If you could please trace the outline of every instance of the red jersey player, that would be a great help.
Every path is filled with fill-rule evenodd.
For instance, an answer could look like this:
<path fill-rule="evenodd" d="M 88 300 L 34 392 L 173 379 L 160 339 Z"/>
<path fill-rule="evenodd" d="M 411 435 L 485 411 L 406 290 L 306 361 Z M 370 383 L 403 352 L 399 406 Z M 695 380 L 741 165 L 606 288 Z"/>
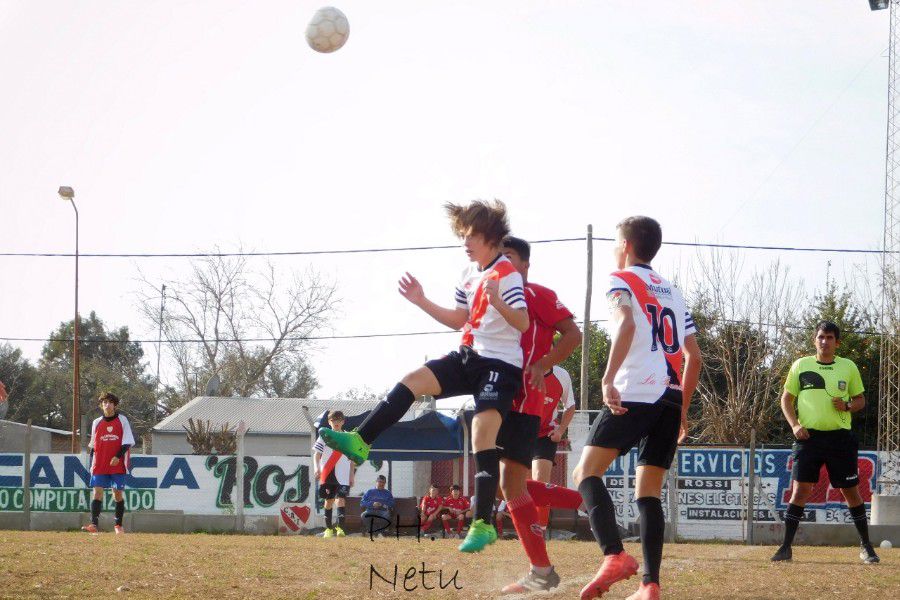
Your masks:
<path fill-rule="evenodd" d="M 91 439 L 89 445 L 91 449 L 91 475 L 90 484 L 93 488 L 93 496 L 91 504 L 91 523 L 81 528 L 85 531 L 98 534 L 98 523 L 102 505 L 104 488 L 112 488 L 115 499 L 115 534 L 125 533 L 122 524 L 125 506 L 123 495 L 126 475 L 130 467 L 130 455 L 129 450 L 134 444 L 134 437 L 127 418 L 117 412 L 119 401 L 118 397 L 108 391 L 99 396 L 100 405 L 103 415 L 94 420 L 91 429 Z"/>
<path fill-rule="evenodd" d="M 545 376 L 545 396 L 541 418 L 541 424 L 534 450 L 532 465 L 532 476 L 534 480 L 546 483 L 550 481 L 551 472 L 559 443 L 574 415 L 575 407 L 571 378 L 567 371 L 557 364 Z M 558 411 L 561 407 L 563 414 L 559 421 L 556 420 Z M 546 527 L 546 520 L 542 520 L 542 525 Z"/>
<path fill-rule="evenodd" d="M 461 489 L 459 485 L 455 484 L 451 487 L 451 494 L 443 498 L 442 505 L 445 512 L 442 514 L 442 518 L 444 531 L 448 538 L 452 536 L 451 528 L 452 526 L 451 520 L 456 519 L 457 525 L 456 536 L 460 538 L 466 517 L 471 516 L 470 505 L 470 500 L 466 497 L 461 495 Z"/>
<path fill-rule="evenodd" d="M 529 327 L 522 336 L 521 342 L 524 360 L 523 385 L 497 436 L 497 445 L 501 452 L 502 464 L 501 488 L 512 520 L 520 541 L 531 564 L 531 570 L 519 581 L 503 588 L 503 593 L 522 593 L 541 590 L 549 590 L 559 585 L 559 578 L 549 560 L 537 505 L 528 490 L 527 481 L 531 473 L 534 448 L 540 429 L 545 387 L 544 374 L 556 364 L 569 356 L 581 341 L 581 333 L 574 321 L 572 314 L 558 299 L 552 290 L 528 281 L 527 276 L 530 263 L 530 245 L 523 239 L 507 236 L 503 243 L 504 254 L 522 276 L 529 316 Z M 561 334 L 557 344 L 553 347 L 553 339 L 557 331 Z"/>
<path fill-rule="evenodd" d="M 436 484 L 431 484 L 428 495 L 422 498 L 420 505 L 421 529 L 423 533 L 427 532 L 443 506 L 443 500 L 439 494 Z"/>

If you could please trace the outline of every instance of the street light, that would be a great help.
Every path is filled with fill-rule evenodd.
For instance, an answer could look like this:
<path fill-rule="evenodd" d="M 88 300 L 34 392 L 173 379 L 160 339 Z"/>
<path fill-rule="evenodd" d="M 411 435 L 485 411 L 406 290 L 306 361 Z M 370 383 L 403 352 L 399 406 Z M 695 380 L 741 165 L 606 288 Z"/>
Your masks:
<path fill-rule="evenodd" d="M 75 311 L 73 345 L 73 392 L 71 425 L 72 429 L 71 451 L 74 455 L 80 452 L 78 430 L 80 426 L 80 405 L 79 401 L 80 391 L 79 331 L 78 290 L 78 260 L 79 256 L 78 213 L 74 200 L 74 189 L 67 186 L 61 186 L 58 191 L 59 196 L 65 201 L 70 202 L 75 212 Z"/>

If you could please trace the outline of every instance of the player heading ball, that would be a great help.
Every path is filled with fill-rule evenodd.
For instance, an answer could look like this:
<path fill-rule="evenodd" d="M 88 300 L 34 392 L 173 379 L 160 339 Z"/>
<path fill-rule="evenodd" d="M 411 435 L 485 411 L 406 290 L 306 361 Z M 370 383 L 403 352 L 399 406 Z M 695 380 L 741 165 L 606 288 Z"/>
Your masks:
<path fill-rule="evenodd" d="M 323 427 L 320 434 L 325 443 L 359 464 L 366 460 L 372 443 L 382 432 L 402 418 L 417 397 L 427 395 L 438 398 L 472 394 L 475 399 L 475 415 L 472 426 L 472 443 L 476 464 L 474 521 L 459 549 L 464 552 L 477 552 L 497 540 L 497 535 L 491 520 L 499 479 L 499 459 L 496 443 L 501 424 L 522 384 L 523 353 L 520 344 L 521 334 L 530 327 L 522 277 L 501 251 L 502 240 L 510 231 L 505 204 L 499 201 L 476 200 L 466 205 L 447 203 L 445 207 L 453 232 L 462 240 L 466 255 L 473 264 L 465 270 L 456 288 L 453 307 L 443 307 L 427 298 L 420 283 L 408 272 L 399 282 L 399 293 L 440 323 L 463 333 L 460 348 L 439 359 L 431 361 L 404 376 L 355 432 L 337 432 Z"/>

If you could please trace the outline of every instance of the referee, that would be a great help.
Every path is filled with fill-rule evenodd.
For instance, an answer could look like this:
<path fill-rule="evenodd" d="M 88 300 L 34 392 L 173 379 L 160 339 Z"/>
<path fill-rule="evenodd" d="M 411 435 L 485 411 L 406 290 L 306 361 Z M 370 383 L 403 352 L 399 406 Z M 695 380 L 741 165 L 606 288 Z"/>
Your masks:
<path fill-rule="evenodd" d="M 878 563 L 879 559 L 870 543 L 864 502 L 859 492 L 859 481 L 857 464 L 858 440 L 851 430 L 851 414 L 865 408 L 864 389 L 858 369 L 851 360 L 836 356 L 836 350 L 840 343 L 840 330 L 834 322 L 822 321 L 817 324 L 814 342 L 817 354 L 797 359 L 790 368 L 781 400 L 781 408 L 797 440 L 793 446 L 792 493 L 790 503 L 784 517 L 785 530 L 783 542 L 771 561 L 790 561 L 792 557 L 791 545 L 813 487 L 818 482 L 821 466 L 825 464 L 832 487 L 840 489 L 847 503 L 850 514 L 861 540 L 860 558 L 866 563 Z"/>

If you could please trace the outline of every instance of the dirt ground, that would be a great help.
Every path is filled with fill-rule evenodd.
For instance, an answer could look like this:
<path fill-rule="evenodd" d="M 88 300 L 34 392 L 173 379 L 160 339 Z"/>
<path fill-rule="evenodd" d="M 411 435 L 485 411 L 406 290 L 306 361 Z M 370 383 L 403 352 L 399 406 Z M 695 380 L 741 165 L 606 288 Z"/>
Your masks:
<path fill-rule="evenodd" d="M 462 555 L 451 540 L 378 539 L 371 541 L 366 538 L 263 537 L 227 535 L 129 534 L 118 538 L 108 533 L 95 536 L 74 532 L 65 533 L 0 531 L 0 598 L 127 598 L 272 598 L 311 599 L 387 597 L 460 598 L 495 598 L 500 588 L 524 572 L 526 564 L 517 540 L 500 541 L 479 555 Z M 900 598 L 900 549 L 880 550 L 881 565 L 861 565 L 856 548 L 795 547 L 793 564 L 771 564 L 768 559 L 774 548 L 716 544 L 670 544 L 665 547 L 662 578 L 663 599 L 816 599 L 828 597 L 841 599 Z M 539 594 L 540 598 L 574 598 L 599 565 L 599 549 L 593 542 L 553 541 L 548 546 L 563 583 L 553 593 Z M 624 599 L 637 588 L 638 577 L 616 585 L 603 599 Z M 640 558 L 640 546 L 627 544 L 627 550 Z M 392 587 L 397 566 L 396 589 Z"/>

